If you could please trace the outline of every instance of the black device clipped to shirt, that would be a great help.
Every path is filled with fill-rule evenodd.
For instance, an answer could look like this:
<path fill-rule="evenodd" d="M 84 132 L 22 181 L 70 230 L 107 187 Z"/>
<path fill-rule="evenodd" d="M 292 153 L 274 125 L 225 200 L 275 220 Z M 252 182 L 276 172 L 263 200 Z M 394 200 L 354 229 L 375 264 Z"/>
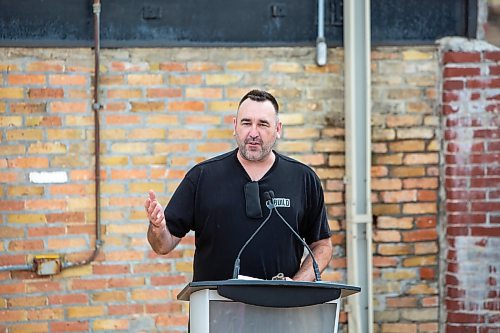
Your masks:
<path fill-rule="evenodd" d="M 244 189 L 246 209 L 246 215 L 251 218 L 262 218 L 263 216 L 260 201 L 259 187 L 259 183 L 252 181 L 245 184 Z"/>

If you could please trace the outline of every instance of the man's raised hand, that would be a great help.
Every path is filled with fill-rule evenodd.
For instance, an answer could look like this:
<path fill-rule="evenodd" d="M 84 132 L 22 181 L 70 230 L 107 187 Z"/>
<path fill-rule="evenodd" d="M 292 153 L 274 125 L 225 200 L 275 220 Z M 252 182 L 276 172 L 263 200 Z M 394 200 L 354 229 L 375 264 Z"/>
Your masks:
<path fill-rule="evenodd" d="M 151 224 L 155 227 L 160 227 L 165 226 L 165 221 L 164 212 L 162 207 L 157 201 L 155 192 L 152 190 L 149 191 L 149 196 L 146 200 L 144 205 L 147 213 L 147 217 Z"/>

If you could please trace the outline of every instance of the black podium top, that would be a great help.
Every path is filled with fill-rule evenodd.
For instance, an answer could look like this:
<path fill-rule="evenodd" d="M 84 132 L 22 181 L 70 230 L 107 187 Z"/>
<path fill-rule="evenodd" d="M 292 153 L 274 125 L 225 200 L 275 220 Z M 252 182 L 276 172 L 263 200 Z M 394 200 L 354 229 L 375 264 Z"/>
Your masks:
<path fill-rule="evenodd" d="M 208 289 L 217 290 L 218 294 L 231 300 L 253 305 L 271 307 L 299 307 L 320 304 L 357 293 L 361 291 L 361 287 L 325 282 L 311 282 L 276 280 L 255 280 L 231 279 L 220 281 L 202 281 L 189 283 L 179 294 L 177 298 L 180 300 L 189 301 L 190 295 L 194 292 L 204 289 Z"/>

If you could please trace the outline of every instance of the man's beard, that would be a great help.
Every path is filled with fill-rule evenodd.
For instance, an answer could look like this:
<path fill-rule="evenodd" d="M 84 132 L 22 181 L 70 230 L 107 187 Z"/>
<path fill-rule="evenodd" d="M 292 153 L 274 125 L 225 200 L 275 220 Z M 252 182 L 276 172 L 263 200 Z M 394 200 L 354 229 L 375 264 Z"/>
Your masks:
<path fill-rule="evenodd" d="M 242 142 L 237 136 L 237 142 L 239 150 L 243 158 L 249 161 L 260 161 L 264 159 L 272 150 L 276 141 L 276 138 L 271 142 L 266 145 L 261 139 L 254 140 L 250 139 L 246 139 Z M 246 145 L 250 143 L 258 143 L 261 150 L 249 150 Z"/>

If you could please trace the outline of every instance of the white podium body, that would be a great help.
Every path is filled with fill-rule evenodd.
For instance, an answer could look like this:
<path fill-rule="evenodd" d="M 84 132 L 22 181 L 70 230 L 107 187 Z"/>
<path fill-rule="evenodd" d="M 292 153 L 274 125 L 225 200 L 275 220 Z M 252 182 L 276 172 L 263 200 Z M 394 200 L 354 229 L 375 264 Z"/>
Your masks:
<path fill-rule="evenodd" d="M 177 298 L 181 300 L 190 301 L 190 333 L 221 333 L 225 332 L 236 333 L 337 333 L 341 298 L 359 292 L 359 287 L 322 282 L 270 281 L 266 280 L 235 280 L 192 282 L 185 287 Z"/>

